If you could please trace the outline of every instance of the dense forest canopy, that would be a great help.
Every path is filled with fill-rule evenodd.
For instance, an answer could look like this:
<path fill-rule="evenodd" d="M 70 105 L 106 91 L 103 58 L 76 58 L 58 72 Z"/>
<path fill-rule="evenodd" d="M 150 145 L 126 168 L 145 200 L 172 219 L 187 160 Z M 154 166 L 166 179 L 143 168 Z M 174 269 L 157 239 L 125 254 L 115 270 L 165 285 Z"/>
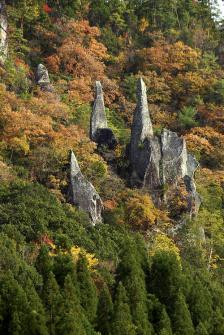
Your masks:
<path fill-rule="evenodd" d="M 224 93 L 224 26 L 218 10 L 218 2 L 205 0 L 9 0 L 1 2 L 0 130 L 0 334 L 21 335 L 224 335 Z M 157 206 L 150 193 L 138 187 L 132 187 L 129 181 L 130 164 L 128 157 L 132 120 L 136 104 L 136 82 L 142 77 L 147 86 L 147 96 L 154 134 L 159 136 L 165 127 L 186 140 L 187 149 L 200 163 L 195 175 L 195 181 L 201 200 L 200 211 L 193 216 L 186 215 L 186 190 L 181 186 L 174 189 L 165 184 L 161 191 L 168 201 L 166 205 Z M 87 213 L 68 201 L 70 150 L 74 151 L 84 177 L 93 184 L 103 203 L 102 222 L 93 227 Z M 100 81 L 103 87 L 108 125 L 115 135 L 118 143 L 114 150 L 97 146 L 89 137 L 89 125 L 94 96 L 94 81 Z M 49 71 L 52 91 L 44 91 L 37 83 L 37 67 L 41 62 Z M 7 42 L 3 45 L 3 32 L 7 33 Z M 8 25 L 2 25 L 6 16 Z"/>

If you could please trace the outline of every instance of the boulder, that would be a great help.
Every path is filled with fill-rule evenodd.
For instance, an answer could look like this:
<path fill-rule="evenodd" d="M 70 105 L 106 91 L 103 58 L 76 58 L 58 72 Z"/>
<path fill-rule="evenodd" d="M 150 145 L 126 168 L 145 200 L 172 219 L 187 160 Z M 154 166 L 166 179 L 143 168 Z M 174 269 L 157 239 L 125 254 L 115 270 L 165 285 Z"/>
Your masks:
<path fill-rule="evenodd" d="M 94 187 L 82 174 L 76 158 L 73 152 L 71 152 L 70 165 L 70 179 L 69 198 L 70 202 L 74 205 L 88 214 L 93 225 L 102 222 L 102 218 L 101 213 L 103 209 L 103 204 L 101 199 L 99 195 L 96 191 Z"/>
<path fill-rule="evenodd" d="M 53 93 L 54 91 L 53 86 L 51 85 L 49 76 L 47 68 L 42 64 L 39 64 L 37 70 L 37 83 L 40 87 L 42 91 L 46 92 L 50 92 Z"/>
<path fill-rule="evenodd" d="M 117 141 L 113 132 L 110 128 L 108 128 L 107 120 L 105 110 L 103 91 L 100 81 L 96 81 L 95 88 L 95 99 L 91 116 L 90 125 L 90 136 L 91 140 L 95 142 L 100 146 L 106 146 L 110 149 L 114 149 L 117 145 Z"/>
<path fill-rule="evenodd" d="M 4 64 L 7 57 L 8 51 L 8 45 L 7 32 L 8 26 L 6 8 L 5 1 L 0 1 L 0 63 Z"/>

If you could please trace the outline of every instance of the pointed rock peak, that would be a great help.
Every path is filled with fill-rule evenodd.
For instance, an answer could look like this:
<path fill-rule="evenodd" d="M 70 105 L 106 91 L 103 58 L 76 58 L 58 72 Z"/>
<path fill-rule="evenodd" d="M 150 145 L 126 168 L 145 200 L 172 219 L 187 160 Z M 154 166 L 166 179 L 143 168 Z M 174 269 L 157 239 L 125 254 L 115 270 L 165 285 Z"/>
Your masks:
<path fill-rule="evenodd" d="M 144 80 L 143 81 L 142 77 L 138 79 L 137 84 L 137 94 L 141 96 L 144 94 L 146 94 L 146 86 Z"/>
<path fill-rule="evenodd" d="M 97 132 L 99 129 L 103 129 L 107 128 L 107 122 L 105 110 L 104 99 L 102 86 L 100 82 L 101 81 L 96 81 L 95 86 L 95 99 L 90 122 L 90 137 L 92 140 L 97 142 Z"/>
<path fill-rule="evenodd" d="M 103 91 L 102 86 L 100 81 L 96 81 L 95 84 L 95 91 L 96 97 L 99 95 L 103 95 Z"/>
<path fill-rule="evenodd" d="M 132 125 L 137 128 L 140 135 L 140 141 L 144 141 L 145 138 L 154 136 L 153 135 L 153 131 L 152 124 L 149 113 L 147 98 L 147 93 L 146 86 L 142 78 L 140 78 L 137 83 L 137 104 L 133 122 L 137 124 Z"/>
<path fill-rule="evenodd" d="M 71 176 L 75 176 L 79 173 L 81 173 L 81 171 L 77 160 L 75 155 L 73 151 L 71 150 L 70 162 L 70 166 Z"/>

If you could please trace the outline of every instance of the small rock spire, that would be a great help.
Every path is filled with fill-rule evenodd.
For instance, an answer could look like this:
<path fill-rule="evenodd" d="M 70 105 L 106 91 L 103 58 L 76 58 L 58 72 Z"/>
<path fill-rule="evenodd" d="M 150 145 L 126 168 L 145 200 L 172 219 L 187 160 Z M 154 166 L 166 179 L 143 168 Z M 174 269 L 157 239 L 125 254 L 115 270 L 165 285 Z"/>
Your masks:
<path fill-rule="evenodd" d="M 37 83 L 40 87 L 42 91 L 47 92 L 54 92 L 54 90 L 50 82 L 50 80 L 47 68 L 42 64 L 39 64 L 37 68 Z"/>
<path fill-rule="evenodd" d="M 69 197 L 69 201 L 74 205 L 88 214 L 91 221 L 92 225 L 102 222 L 102 218 L 101 214 L 103 209 L 103 204 L 101 199 L 99 195 L 96 191 L 94 187 L 82 174 L 77 160 L 75 154 L 71 150 L 70 163 L 70 180 Z"/>
<path fill-rule="evenodd" d="M 79 173 L 81 173 L 81 171 L 77 160 L 75 155 L 73 151 L 71 151 L 70 164 L 70 172 L 71 178 L 76 176 Z"/>
<path fill-rule="evenodd" d="M 95 99 L 93 108 L 91 116 L 90 127 L 90 137 L 94 142 L 96 139 L 96 135 L 98 130 L 101 129 L 105 129 L 108 127 L 107 122 L 105 110 L 104 99 L 102 86 L 100 82 L 101 81 L 96 81 L 95 86 Z"/>

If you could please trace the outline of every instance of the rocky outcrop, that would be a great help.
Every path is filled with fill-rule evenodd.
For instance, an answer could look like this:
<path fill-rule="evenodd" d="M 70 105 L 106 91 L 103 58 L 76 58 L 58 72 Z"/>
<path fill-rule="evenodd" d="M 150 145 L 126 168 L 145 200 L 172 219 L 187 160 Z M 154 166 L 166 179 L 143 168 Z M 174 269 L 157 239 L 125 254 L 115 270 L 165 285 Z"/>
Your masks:
<path fill-rule="evenodd" d="M 0 63 L 4 64 L 7 57 L 8 52 L 8 48 L 7 31 L 8 27 L 7 16 L 6 10 L 5 1 L 0 1 Z"/>
<path fill-rule="evenodd" d="M 69 197 L 69 201 L 83 211 L 87 212 L 93 225 L 102 222 L 101 211 L 102 213 L 103 205 L 101 199 L 99 195 L 96 191 L 94 187 L 82 174 L 76 158 L 73 152 L 71 152 L 70 165 L 70 180 Z"/>
<path fill-rule="evenodd" d="M 50 80 L 47 68 L 42 64 L 39 64 L 37 70 L 37 83 L 40 87 L 43 92 L 49 92 L 53 93 L 54 91 L 54 89 L 50 82 Z"/>
<path fill-rule="evenodd" d="M 117 145 L 117 141 L 112 130 L 108 127 L 105 109 L 103 91 L 100 81 L 96 81 L 95 88 L 95 99 L 91 116 L 90 125 L 90 136 L 91 140 L 95 142 L 99 145 L 101 146 L 105 145 L 106 146 L 110 149 L 114 149 Z"/>
<path fill-rule="evenodd" d="M 179 187 L 182 182 L 184 182 L 186 192 L 187 212 L 192 215 L 197 213 L 200 205 L 200 198 L 196 190 L 194 179 L 194 173 L 198 166 L 198 164 L 194 157 L 187 152 L 186 144 L 184 139 L 180 137 L 174 132 L 164 129 L 160 136 L 154 136 L 147 103 L 146 90 L 144 82 L 140 78 L 137 88 L 137 94 L 138 98 L 132 126 L 130 149 L 130 158 L 132 175 L 131 180 L 132 185 L 141 186 L 150 193 L 154 202 L 157 206 L 170 202 L 166 197 L 166 189 L 172 188 L 172 190 Z"/>

